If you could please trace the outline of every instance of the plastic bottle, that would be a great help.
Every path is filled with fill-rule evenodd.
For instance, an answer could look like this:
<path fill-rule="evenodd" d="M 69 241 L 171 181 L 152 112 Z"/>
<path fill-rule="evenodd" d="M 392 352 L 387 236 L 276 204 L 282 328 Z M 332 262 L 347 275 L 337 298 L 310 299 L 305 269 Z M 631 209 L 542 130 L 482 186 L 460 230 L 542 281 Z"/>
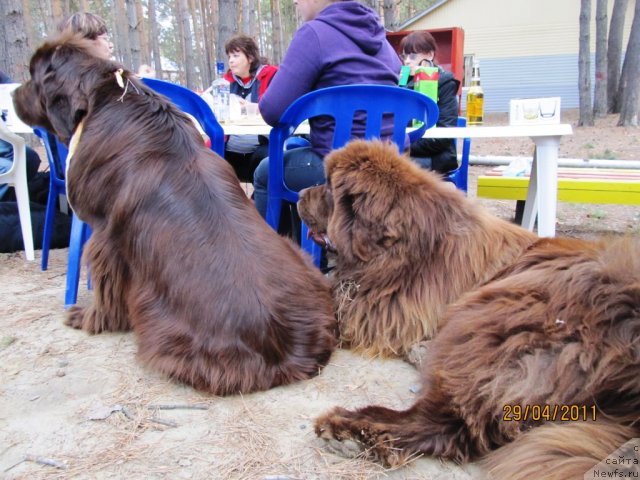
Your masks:
<path fill-rule="evenodd" d="M 473 65 L 471 85 L 467 94 L 467 102 L 466 106 L 467 112 L 467 125 L 482 125 L 483 121 L 484 99 L 484 95 L 481 83 L 479 62 L 474 61 Z"/>
<path fill-rule="evenodd" d="M 230 114 L 229 106 L 230 100 L 230 84 L 224 77 L 224 62 L 216 62 L 216 77 L 212 84 L 211 93 L 214 101 L 213 108 L 214 113 L 218 121 L 228 121 Z"/>

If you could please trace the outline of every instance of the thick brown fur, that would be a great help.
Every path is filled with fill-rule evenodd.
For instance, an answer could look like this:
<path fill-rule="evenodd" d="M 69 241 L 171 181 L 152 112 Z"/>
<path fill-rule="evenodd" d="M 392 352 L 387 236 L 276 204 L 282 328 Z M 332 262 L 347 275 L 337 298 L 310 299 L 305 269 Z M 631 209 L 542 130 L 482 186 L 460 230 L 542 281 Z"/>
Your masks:
<path fill-rule="evenodd" d="M 93 284 L 94 304 L 70 309 L 66 323 L 91 333 L 133 329 L 137 336 L 140 358 L 154 369 L 198 389 L 221 395 L 262 390 L 312 377 L 326 364 L 337 341 L 329 284 L 294 245 L 272 232 L 243 192 L 229 164 L 205 147 L 191 120 L 165 98 L 154 93 L 125 70 L 123 90 L 113 75 L 120 65 L 93 56 L 90 44 L 78 38 L 64 37 L 47 42 L 35 52 L 30 65 L 31 79 L 16 91 L 14 101 L 19 116 L 28 124 L 45 126 L 66 142 L 82 119 L 85 126 L 68 171 L 68 195 L 73 209 L 93 230 L 85 252 Z"/>
<path fill-rule="evenodd" d="M 326 233 L 336 254 L 334 276 L 334 297 L 342 340 L 352 348 L 374 356 L 404 356 L 418 342 L 431 338 L 440 328 L 446 307 L 466 292 L 489 280 L 538 240 L 534 234 L 493 216 L 466 200 L 461 193 L 432 173 L 421 169 L 400 155 L 393 145 L 376 142 L 355 141 L 329 155 L 326 160 L 327 184 L 302 191 L 298 207 L 301 217 L 313 232 Z"/>
<path fill-rule="evenodd" d="M 447 309 L 442 329 L 432 341 L 422 374 L 423 387 L 416 403 L 403 412 L 376 405 L 350 411 L 339 407 L 316 419 L 315 431 L 330 447 L 346 454 L 361 453 L 388 465 L 398 465 L 423 453 L 464 463 L 481 458 L 494 479 L 583 479 L 583 473 L 638 433 L 640 410 L 640 241 L 636 238 L 620 238 L 593 242 L 561 238 L 538 240 L 514 258 L 491 281 L 464 295 Z M 490 237 L 504 249 L 515 248 L 496 229 L 514 230 L 502 222 L 492 221 L 470 201 L 433 185 L 420 208 L 443 212 L 432 233 L 444 241 L 439 232 L 476 231 L 476 246 L 458 240 L 448 248 L 473 252 L 479 256 Z M 363 166 L 351 171 L 361 180 L 351 180 L 351 185 L 373 185 L 372 172 L 397 182 L 396 191 L 411 190 L 416 180 L 395 175 L 390 167 L 381 171 L 368 155 L 358 154 Z M 336 206 L 342 197 L 341 175 L 335 175 L 330 166 L 331 189 Z M 583 414 L 580 421 L 563 421 L 562 410 L 576 405 Z M 530 407 L 527 419 L 508 417 L 511 406 Z M 463 272 L 466 266 L 452 263 L 446 285 Z M 406 161 L 387 149 L 388 162 L 404 168 Z M 549 405 L 548 418 L 533 415 L 531 407 Z M 358 144 L 355 149 L 379 148 Z M 552 415 L 556 404 L 559 408 L 553 423 Z M 410 203 L 407 212 L 418 207 Z"/>

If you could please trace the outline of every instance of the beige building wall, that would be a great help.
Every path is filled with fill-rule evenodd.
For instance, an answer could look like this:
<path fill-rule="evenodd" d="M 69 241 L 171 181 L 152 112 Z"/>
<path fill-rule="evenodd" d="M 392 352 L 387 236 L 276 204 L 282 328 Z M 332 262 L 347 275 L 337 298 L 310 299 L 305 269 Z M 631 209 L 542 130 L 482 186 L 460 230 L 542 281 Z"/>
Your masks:
<path fill-rule="evenodd" d="M 482 58 L 534 56 L 578 53 L 580 0 L 448 0 L 427 15 L 403 26 L 402 30 L 409 30 L 452 27 L 458 26 L 463 28 L 465 33 L 465 54 L 475 54 Z M 633 17 L 634 1 L 629 1 L 625 21 L 625 28 L 623 49 L 626 47 Z M 595 1 L 593 1 L 591 40 L 593 50 L 595 50 Z M 609 19 L 614 2 L 609 1 Z"/>

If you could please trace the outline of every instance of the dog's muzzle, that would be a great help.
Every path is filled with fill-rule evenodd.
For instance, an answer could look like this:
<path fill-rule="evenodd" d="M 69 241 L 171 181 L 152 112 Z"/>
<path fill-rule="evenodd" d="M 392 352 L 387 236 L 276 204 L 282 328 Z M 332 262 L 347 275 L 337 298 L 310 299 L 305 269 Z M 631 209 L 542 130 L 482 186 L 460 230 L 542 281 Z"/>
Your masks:
<path fill-rule="evenodd" d="M 308 232 L 308 238 L 312 239 L 316 244 L 329 251 L 334 252 L 336 251 L 334 246 L 328 236 L 325 232 L 317 232 L 310 230 Z"/>

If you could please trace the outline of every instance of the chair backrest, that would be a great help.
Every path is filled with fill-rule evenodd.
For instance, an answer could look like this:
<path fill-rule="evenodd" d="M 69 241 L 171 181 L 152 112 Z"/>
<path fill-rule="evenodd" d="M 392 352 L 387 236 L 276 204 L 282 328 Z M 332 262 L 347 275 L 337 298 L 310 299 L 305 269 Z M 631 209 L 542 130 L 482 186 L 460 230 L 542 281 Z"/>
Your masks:
<path fill-rule="evenodd" d="M 301 97 L 291 104 L 283 114 L 278 123 L 271 131 L 269 145 L 269 190 L 274 185 L 279 199 L 296 202 L 298 198 L 297 192 L 288 189 L 284 183 L 282 159 L 285 141 L 304 120 L 319 116 L 329 116 L 335 120 L 335 129 L 332 148 L 340 148 L 352 139 L 353 118 L 356 112 L 364 112 L 366 116 L 365 139 L 380 138 L 383 127 L 387 127 L 389 115 L 393 114 L 392 126 L 393 130 L 391 138 L 402 152 L 405 148 L 407 132 L 409 128 L 409 139 L 412 141 L 422 136 L 425 130 L 435 125 L 438 118 L 438 109 L 436 103 L 428 97 L 415 91 L 394 86 L 372 85 L 350 85 L 325 88 L 311 92 Z M 412 119 L 424 122 L 419 128 L 410 130 Z M 267 222 L 272 226 L 277 224 L 270 221 L 268 212 Z"/>
<path fill-rule="evenodd" d="M 36 135 L 41 139 L 44 145 L 50 169 L 51 180 L 61 187 L 63 189 L 61 193 L 64 193 L 64 183 L 66 163 L 66 159 L 68 151 L 66 146 L 60 142 L 56 136 L 41 127 L 34 127 L 33 130 Z"/>
<path fill-rule="evenodd" d="M 269 144 L 269 170 L 267 204 L 267 223 L 277 231 L 279 224 L 283 201 L 294 203 L 298 201 L 298 192 L 289 189 L 284 182 L 284 171 L 283 158 L 286 141 L 303 121 L 319 116 L 327 116 L 336 120 L 332 145 L 334 149 L 344 146 L 352 137 L 354 117 L 365 117 L 366 121 L 363 138 L 368 139 L 381 138 L 383 130 L 392 130 L 390 137 L 402 152 L 407 145 L 407 134 L 410 142 L 421 137 L 425 130 L 435 125 L 439 114 L 438 107 L 432 99 L 416 91 L 393 86 L 373 85 L 349 85 L 332 87 L 311 92 L 301 97 L 291 104 L 283 114 L 276 126 L 271 130 Z M 316 244 L 307 238 L 307 227 L 302 222 L 300 239 L 302 248 L 311 254 L 316 265 L 320 265 L 320 249 Z M 422 122 L 421 126 L 411 130 L 412 121 Z"/>
<path fill-rule="evenodd" d="M 169 98 L 178 108 L 194 117 L 198 121 L 209 138 L 211 142 L 211 149 L 223 157 L 224 153 L 224 132 L 207 103 L 196 93 L 183 86 L 154 78 L 144 77 L 142 79 L 143 83 L 156 92 Z"/>
<path fill-rule="evenodd" d="M 457 151 L 461 153 L 461 161 L 459 167 L 446 175 L 445 179 L 455 184 L 458 189 L 463 191 L 466 195 L 468 188 L 468 176 L 469 160 L 471 144 L 471 138 L 462 138 L 458 140 L 457 147 Z M 458 117 L 457 123 L 457 127 L 466 127 L 466 117 Z"/>

